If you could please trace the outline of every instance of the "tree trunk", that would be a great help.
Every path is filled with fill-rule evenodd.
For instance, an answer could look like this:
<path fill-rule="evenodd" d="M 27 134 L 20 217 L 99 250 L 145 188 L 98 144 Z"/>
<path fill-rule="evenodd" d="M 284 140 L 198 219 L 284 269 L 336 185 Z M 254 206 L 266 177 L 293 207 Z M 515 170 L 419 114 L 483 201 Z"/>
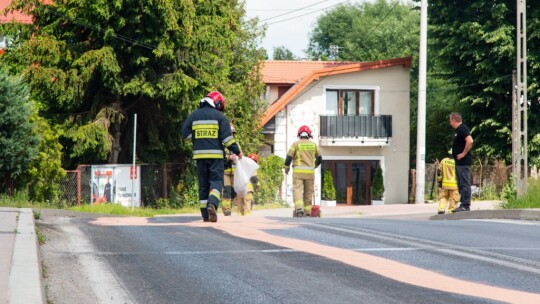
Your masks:
<path fill-rule="evenodd" d="M 109 164 L 116 164 L 118 163 L 118 159 L 121 149 L 122 151 L 120 142 L 122 133 L 121 133 L 120 129 L 121 125 L 118 123 L 114 123 L 116 124 L 112 124 L 112 133 L 113 137 L 112 142 L 113 143 L 111 153 L 109 159 Z"/>

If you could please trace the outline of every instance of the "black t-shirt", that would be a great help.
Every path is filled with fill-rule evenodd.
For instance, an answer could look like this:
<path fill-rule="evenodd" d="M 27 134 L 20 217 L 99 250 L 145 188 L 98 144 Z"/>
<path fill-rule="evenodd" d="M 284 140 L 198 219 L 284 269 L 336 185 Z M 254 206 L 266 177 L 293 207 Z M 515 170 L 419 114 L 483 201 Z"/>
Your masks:
<path fill-rule="evenodd" d="M 456 163 L 456 166 L 470 166 L 472 163 L 472 158 L 470 152 L 466 154 L 466 156 L 460 160 L 457 159 L 457 155 L 463 152 L 466 144 L 465 138 L 470 135 L 470 131 L 468 127 L 462 123 L 455 130 L 455 135 L 452 148 L 452 155 Z"/>

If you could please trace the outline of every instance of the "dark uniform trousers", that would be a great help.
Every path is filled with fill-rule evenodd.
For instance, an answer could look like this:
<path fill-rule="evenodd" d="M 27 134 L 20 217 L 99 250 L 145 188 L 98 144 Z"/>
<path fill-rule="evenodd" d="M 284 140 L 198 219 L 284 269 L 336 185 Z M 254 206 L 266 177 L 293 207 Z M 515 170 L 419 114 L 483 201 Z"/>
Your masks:
<path fill-rule="evenodd" d="M 216 209 L 218 208 L 223 187 L 224 159 L 196 159 L 199 193 L 200 208 L 203 218 L 208 218 L 207 205 L 208 203 L 212 203 Z"/>

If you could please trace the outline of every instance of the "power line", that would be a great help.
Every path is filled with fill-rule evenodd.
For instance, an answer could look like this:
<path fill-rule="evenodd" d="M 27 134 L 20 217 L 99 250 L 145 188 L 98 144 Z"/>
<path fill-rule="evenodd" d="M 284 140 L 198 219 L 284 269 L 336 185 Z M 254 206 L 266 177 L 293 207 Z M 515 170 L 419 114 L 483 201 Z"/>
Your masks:
<path fill-rule="evenodd" d="M 267 18 L 260 21 L 262 22 L 273 19 L 286 15 L 302 10 L 303 10 L 310 7 L 314 6 L 318 4 L 330 1 L 331 0 L 324 0 L 319 2 L 318 2 L 304 7 L 293 10 L 289 12 L 278 15 L 268 18 Z"/>
<path fill-rule="evenodd" d="M 388 12 L 375 27 L 374 26 L 366 37 L 366 40 L 374 31 L 376 27 L 377 29 L 381 23 L 387 18 L 397 5 L 398 3 L 399 5 L 400 0 L 397 0 Z M 316 84 L 316 82 L 315 82 L 311 85 L 305 85 L 306 87 L 300 95 L 295 98 L 299 98 L 305 94 L 309 89 L 313 88 Z M 326 77 L 336 69 L 344 64 L 346 64 L 344 60 L 342 60 L 342 61 L 329 71 L 328 71 L 326 75 L 320 77 Z M 359 46 L 354 46 L 356 47 L 351 51 L 354 52 L 358 47 Z"/>
<path fill-rule="evenodd" d="M 321 11 L 331 8 L 340 4 L 348 1 L 342 1 L 340 2 L 335 4 L 324 8 L 307 13 L 299 15 L 285 19 L 280 20 L 273 22 L 265 24 L 267 25 L 271 25 L 287 21 L 308 15 Z"/>

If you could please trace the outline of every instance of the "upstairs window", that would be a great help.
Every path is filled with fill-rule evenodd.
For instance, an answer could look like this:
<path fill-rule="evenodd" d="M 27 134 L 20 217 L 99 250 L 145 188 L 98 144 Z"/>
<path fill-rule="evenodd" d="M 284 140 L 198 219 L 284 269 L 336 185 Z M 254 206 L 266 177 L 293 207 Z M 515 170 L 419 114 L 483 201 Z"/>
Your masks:
<path fill-rule="evenodd" d="M 349 116 L 364 115 L 374 115 L 374 100 L 375 94 L 373 90 L 344 90 L 328 89 L 326 92 L 326 114 L 329 115 Z"/>

